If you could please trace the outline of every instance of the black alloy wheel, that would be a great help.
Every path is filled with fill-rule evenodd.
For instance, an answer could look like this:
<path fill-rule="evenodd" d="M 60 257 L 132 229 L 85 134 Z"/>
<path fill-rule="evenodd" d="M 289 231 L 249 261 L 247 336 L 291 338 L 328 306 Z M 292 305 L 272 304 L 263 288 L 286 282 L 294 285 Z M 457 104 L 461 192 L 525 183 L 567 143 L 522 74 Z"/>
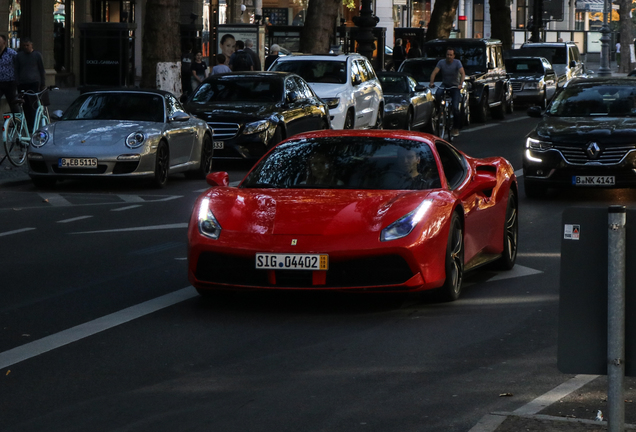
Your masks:
<path fill-rule="evenodd" d="M 412 108 L 409 108 L 406 118 L 405 129 L 410 131 L 411 130 L 413 129 L 413 113 L 411 109 Z"/>
<path fill-rule="evenodd" d="M 198 179 L 203 179 L 212 171 L 213 151 L 213 145 L 212 140 L 210 136 L 206 134 L 203 139 L 202 144 L 201 152 L 201 156 L 199 168 L 193 171 L 187 171 L 185 174 L 187 178 Z"/>
<path fill-rule="evenodd" d="M 354 112 L 351 110 L 349 110 L 346 115 L 344 124 L 343 129 L 353 129 L 354 127 Z"/>
<path fill-rule="evenodd" d="M 443 301 L 456 301 L 460 296 L 463 279 L 464 265 L 464 243 L 462 225 L 459 217 L 457 213 L 453 212 L 451 219 L 447 246 L 445 267 L 446 277 L 444 284 L 440 289 L 440 299 Z"/>
<path fill-rule="evenodd" d="M 492 113 L 492 117 L 495 119 L 502 120 L 505 118 L 506 110 L 506 96 L 504 92 L 502 92 L 501 99 L 499 106 L 493 108 Z"/>
<path fill-rule="evenodd" d="M 154 186 L 158 188 L 164 188 L 167 184 L 169 172 L 169 151 L 167 143 L 165 141 L 161 141 L 158 146 L 156 152 L 155 169 L 153 181 Z"/>
<path fill-rule="evenodd" d="M 476 122 L 481 123 L 486 122 L 488 111 L 488 96 L 485 91 L 478 104 L 475 114 L 475 118 Z"/>
<path fill-rule="evenodd" d="M 471 116 L 470 105 L 468 99 L 466 99 L 463 106 L 464 110 L 463 114 L 463 118 L 464 122 L 463 121 L 463 126 L 469 126 L 471 122 Z"/>
<path fill-rule="evenodd" d="M 496 267 L 503 270 L 509 270 L 513 268 L 516 261 L 518 245 L 518 207 L 517 198 L 515 192 L 511 189 L 509 192 L 506 211 L 506 216 L 504 224 L 504 240 L 502 256 L 496 262 Z"/>
<path fill-rule="evenodd" d="M 383 109 L 384 109 L 382 104 L 381 103 L 378 109 L 378 113 L 376 117 L 376 120 L 374 128 L 377 129 L 383 129 Z"/>
<path fill-rule="evenodd" d="M 509 114 L 513 114 L 514 112 L 514 98 L 513 94 L 510 94 L 510 99 L 507 101 L 506 106 L 506 113 Z"/>

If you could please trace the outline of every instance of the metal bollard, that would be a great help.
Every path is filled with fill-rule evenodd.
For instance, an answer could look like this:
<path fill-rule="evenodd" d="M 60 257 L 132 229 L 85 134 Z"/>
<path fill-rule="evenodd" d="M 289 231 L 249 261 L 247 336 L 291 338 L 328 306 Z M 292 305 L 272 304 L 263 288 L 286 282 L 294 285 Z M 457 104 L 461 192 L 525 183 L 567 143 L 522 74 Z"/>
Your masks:
<path fill-rule="evenodd" d="M 625 368 L 625 272 L 626 240 L 625 226 L 626 222 L 626 210 L 624 206 L 615 205 L 608 208 L 608 340 L 607 352 L 608 356 L 607 372 L 608 376 L 608 432 L 624 432 L 625 428 L 624 384 Z"/>

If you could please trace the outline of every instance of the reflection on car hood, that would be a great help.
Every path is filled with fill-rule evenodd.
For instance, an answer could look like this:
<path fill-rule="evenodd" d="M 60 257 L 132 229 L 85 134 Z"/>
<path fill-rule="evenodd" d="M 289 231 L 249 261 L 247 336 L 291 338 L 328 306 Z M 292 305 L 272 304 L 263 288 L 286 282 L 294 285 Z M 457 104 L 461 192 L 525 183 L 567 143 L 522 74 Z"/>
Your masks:
<path fill-rule="evenodd" d="M 401 103 L 402 101 L 407 102 L 408 98 L 409 99 L 408 95 L 404 93 L 400 94 L 390 94 L 384 93 L 384 97 L 385 103 Z"/>
<path fill-rule="evenodd" d="M 292 189 L 241 189 L 229 188 L 214 188 L 209 191 L 214 215 L 224 230 L 235 231 L 246 233 L 279 235 L 283 234 L 304 235 L 349 235 L 375 233 L 416 208 L 432 191 L 384 191 Z"/>
<path fill-rule="evenodd" d="M 555 142 L 578 142 L 585 143 L 595 140 L 601 140 L 605 143 L 620 142 L 628 142 L 632 143 L 636 134 L 636 117 L 619 117 L 595 116 L 593 117 L 547 117 L 542 120 L 536 128 L 536 132 L 539 137 L 549 139 Z"/>
<path fill-rule="evenodd" d="M 232 103 L 216 103 L 203 105 L 193 104 L 188 104 L 188 110 L 199 118 L 208 121 L 226 121 L 236 123 L 241 123 L 266 118 L 272 114 L 282 109 L 281 106 L 274 104 L 259 104 L 239 102 Z"/>
<path fill-rule="evenodd" d="M 559 76 L 566 74 L 567 69 L 566 64 L 552 64 L 554 72 Z"/>
<path fill-rule="evenodd" d="M 314 90 L 318 97 L 322 98 L 326 98 L 335 97 L 342 92 L 349 91 L 349 85 L 345 83 L 346 84 L 321 83 L 315 83 L 309 82 L 310 87 Z"/>
<path fill-rule="evenodd" d="M 537 81 L 543 78 L 543 74 L 541 73 L 530 74 L 526 73 L 511 73 L 510 75 L 511 81 Z"/>
<path fill-rule="evenodd" d="M 53 132 L 54 145 L 77 146 L 99 146 L 122 145 L 126 137 L 133 132 L 142 131 L 148 135 L 161 133 L 161 129 L 156 126 L 159 124 L 152 122 L 137 122 L 113 120 L 67 120 L 54 123 L 49 126 L 48 130 Z"/>

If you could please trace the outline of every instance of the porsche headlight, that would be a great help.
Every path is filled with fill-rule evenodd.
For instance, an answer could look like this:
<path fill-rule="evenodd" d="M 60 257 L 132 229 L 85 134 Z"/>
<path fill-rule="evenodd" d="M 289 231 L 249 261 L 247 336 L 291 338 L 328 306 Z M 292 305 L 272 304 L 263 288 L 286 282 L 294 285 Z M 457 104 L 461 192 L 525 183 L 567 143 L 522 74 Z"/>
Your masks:
<path fill-rule="evenodd" d="M 323 100 L 327 105 L 330 108 L 328 109 L 333 109 L 337 108 L 340 102 L 340 98 L 336 97 L 337 98 L 323 98 Z"/>
<path fill-rule="evenodd" d="M 141 131 L 137 131 L 132 133 L 128 135 L 125 142 L 127 147 L 132 148 L 136 148 L 140 146 L 145 142 L 146 138 L 145 134 Z"/>
<path fill-rule="evenodd" d="M 544 141 L 532 138 L 527 138 L 526 143 L 526 147 L 527 149 L 536 150 L 547 150 L 553 148 L 552 142 Z"/>
<path fill-rule="evenodd" d="M 264 131 L 268 129 L 269 125 L 269 120 L 262 120 L 258 121 L 246 124 L 243 133 L 244 135 L 259 133 Z"/>
<path fill-rule="evenodd" d="M 215 240 L 218 239 L 222 229 L 220 225 L 215 218 L 209 207 L 210 203 L 210 198 L 204 198 L 201 202 L 199 206 L 198 213 L 198 224 L 199 232 L 204 236 Z"/>
<path fill-rule="evenodd" d="M 432 204 L 432 200 L 425 200 L 415 209 L 403 217 L 394 222 L 381 231 L 381 241 L 388 241 L 402 238 L 410 234 L 415 227 L 424 217 Z"/>
<path fill-rule="evenodd" d="M 42 130 L 34 132 L 36 133 L 31 137 L 31 144 L 35 147 L 41 147 L 45 145 L 48 141 L 49 140 L 49 136 L 48 132 Z"/>
<path fill-rule="evenodd" d="M 385 112 L 390 113 L 395 113 L 399 112 L 404 111 L 408 108 L 406 101 L 402 101 L 402 103 L 389 103 L 385 105 Z"/>

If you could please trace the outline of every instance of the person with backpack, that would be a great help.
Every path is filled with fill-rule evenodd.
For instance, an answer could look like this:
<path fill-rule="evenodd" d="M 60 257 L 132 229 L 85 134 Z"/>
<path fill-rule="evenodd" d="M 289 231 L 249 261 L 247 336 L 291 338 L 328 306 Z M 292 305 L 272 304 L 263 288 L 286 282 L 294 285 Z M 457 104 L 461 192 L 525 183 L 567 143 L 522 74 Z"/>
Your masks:
<path fill-rule="evenodd" d="M 245 49 L 245 45 L 243 41 L 237 39 L 236 44 L 236 52 L 232 54 L 230 58 L 229 65 L 230 69 L 234 72 L 241 71 L 254 71 L 254 65 L 251 57 L 249 53 Z"/>

